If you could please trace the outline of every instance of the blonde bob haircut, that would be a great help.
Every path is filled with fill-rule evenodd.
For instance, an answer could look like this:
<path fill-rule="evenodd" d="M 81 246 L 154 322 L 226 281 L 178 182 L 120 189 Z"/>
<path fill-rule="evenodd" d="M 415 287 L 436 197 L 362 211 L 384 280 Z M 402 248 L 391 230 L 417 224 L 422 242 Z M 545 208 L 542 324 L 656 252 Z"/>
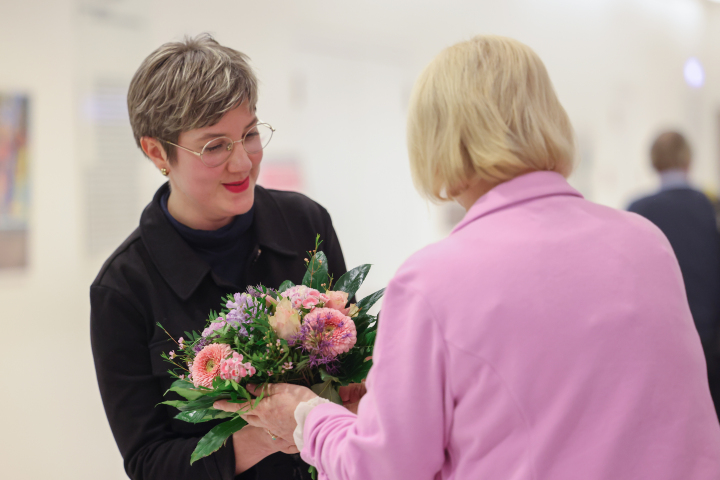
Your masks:
<path fill-rule="evenodd" d="M 408 122 L 408 147 L 413 180 L 421 194 L 434 201 L 446 201 L 459 194 L 474 180 L 478 178 L 495 185 L 532 171 L 555 171 L 566 177 L 571 173 L 575 154 L 574 134 L 567 114 L 559 102 L 547 72 L 541 60 L 529 47 L 513 39 L 496 36 L 479 36 L 445 49 L 424 70 L 415 84 L 410 103 Z"/>

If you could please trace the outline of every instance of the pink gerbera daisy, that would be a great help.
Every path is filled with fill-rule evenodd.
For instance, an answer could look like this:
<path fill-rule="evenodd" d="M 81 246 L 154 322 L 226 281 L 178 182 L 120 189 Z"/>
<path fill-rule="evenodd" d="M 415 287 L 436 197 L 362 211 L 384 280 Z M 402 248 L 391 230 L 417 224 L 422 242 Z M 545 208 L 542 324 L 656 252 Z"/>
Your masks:
<path fill-rule="evenodd" d="M 195 386 L 202 386 L 211 388 L 213 380 L 220 372 L 221 362 L 232 353 L 231 347 L 226 344 L 211 344 L 204 347 L 197 355 L 194 360 L 191 370 L 193 382 Z"/>

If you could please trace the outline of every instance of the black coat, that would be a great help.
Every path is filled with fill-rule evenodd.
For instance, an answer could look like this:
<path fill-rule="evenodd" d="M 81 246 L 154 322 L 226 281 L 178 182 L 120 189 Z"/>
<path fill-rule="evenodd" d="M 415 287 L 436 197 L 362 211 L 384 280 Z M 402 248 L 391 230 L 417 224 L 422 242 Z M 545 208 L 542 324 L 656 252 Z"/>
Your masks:
<path fill-rule="evenodd" d="M 651 221 L 663 232 L 670 242 L 679 263 L 685 285 L 689 306 L 706 353 L 715 349 L 720 325 L 720 233 L 718 232 L 714 208 L 704 194 L 691 188 L 674 188 L 637 200 L 630 205 L 629 210 L 639 214 Z"/>
<path fill-rule="evenodd" d="M 187 331 L 203 329 L 209 310 L 221 310 L 221 297 L 258 284 L 276 288 L 286 278 L 300 285 L 305 271 L 306 252 L 314 248 L 316 234 L 320 234 L 323 241 L 321 248 L 327 256 L 331 274 L 337 280 L 346 270 L 343 255 L 329 216 L 324 208 L 301 194 L 268 190 L 258 186 L 255 190 L 255 214 L 252 229 L 255 246 L 246 264 L 244 285 L 232 285 L 218 278 L 177 233 L 161 210 L 160 199 L 169 187 L 164 184 L 143 212 L 139 226 L 105 263 L 91 287 L 91 342 L 99 387 L 107 416 L 129 477 L 136 480 L 234 479 L 235 461 L 232 438 L 216 453 L 189 466 L 190 456 L 200 437 L 219 422 L 191 424 L 171 418 L 179 412 L 171 407 L 156 404 L 173 397 L 162 396 L 174 380 L 167 372 L 171 365 L 162 360 L 161 354 L 177 347 L 155 323 L 159 322 L 176 339 Z M 237 478 L 265 480 L 309 478 L 307 465 L 296 455 L 277 453 L 268 457 Z"/>

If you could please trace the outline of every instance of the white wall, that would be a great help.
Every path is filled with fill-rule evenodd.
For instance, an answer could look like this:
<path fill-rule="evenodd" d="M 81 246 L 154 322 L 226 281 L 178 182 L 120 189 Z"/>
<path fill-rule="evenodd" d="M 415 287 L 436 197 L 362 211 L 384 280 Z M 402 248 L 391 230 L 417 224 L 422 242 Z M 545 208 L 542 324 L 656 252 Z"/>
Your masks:
<path fill-rule="evenodd" d="M 124 478 L 121 460 L 104 417 L 94 377 L 88 330 L 88 287 L 103 260 L 131 229 L 162 178 L 138 152 L 118 117 L 108 123 L 118 144 L 110 148 L 94 144 L 99 126 L 86 106 L 96 100 L 99 80 L 123 88 L 144 56 L 163 42 L 208 30 L 222 43 L 249 54 L 261 80 L 260 115 L 278 129 L 264 161 L 269 163 L 295 159 L 303 166 L 307 194 L 326 206 L 332 215 L 350 266 L 366 262 L 376 264 L 364 292 L 383 286 L 408 254 L 445 234 L 444 209 L 428 205 L 413 192 L 404 145 L 404 119 L 412 81 L 427 62 L 444 47 L 482 32 L 513 36 L 531 45 L 543 58 L 577 130 L 583 159 L 572 181 L 592 200 L 618 207 L 656 184 L 645 155 L 656 130 L 668 126 L 686 130 L 696 149 L 694 180 L 713 193 L 719 189 L 720 5 L 698 0 L 593 0 L 383 1 L 343 2 L 312 0 L 243 1 L 137 0 L 28 0 L 0 3 L 0 91 L 25 91 L 31 95 L 31 161 L 32 203 L 30 265 L 26 271 L 0 271 L 0 325 L 5 336 L 0 447 L 0 477 L 18 479 L 53 478 L 63 479 Z M 106 243 L 91 254 L 88 238 L 98 225 L 88 206 L 112 196 L 98 197 L 92 186 L 106 185 L 117 175 L 127 196 L 122 208 L 108 204 L 107 224 L 100 224 Z M 694 91 L 683 82 L 682 65 L 692 55 L 705 63 L 708 84 Z"/>

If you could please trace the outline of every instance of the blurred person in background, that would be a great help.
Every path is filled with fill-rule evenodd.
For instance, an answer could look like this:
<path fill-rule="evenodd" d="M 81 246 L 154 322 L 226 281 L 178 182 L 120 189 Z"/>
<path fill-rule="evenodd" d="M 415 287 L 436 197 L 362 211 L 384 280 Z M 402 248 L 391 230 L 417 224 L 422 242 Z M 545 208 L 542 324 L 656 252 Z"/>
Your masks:
<path fill-rule="evenodd" d="M 661 184 L 660 191 L 632 203 L 627 210 L 639 214 L 651 221 L 664 233 L 670 243 L 677 258 L 682 274 L 690 310 L 707 358 L 710 383 L 717 411 L 720 412 L 720 386 L 718 381 L 719 363 L 718 335 L 720 331 L 720 236 L 712 203 L 704 194 L 691 186 L 688 177 L 692 157 L 690 145 L 683 135 L 672 130 L 658 135 L 651 148 L 650 156 L 653 167 L 659 173 Z"/>
<path fill-rule="evenodd" d="M 170 398 L 162 395 L 174 382 L 160 353 L 179 348 L 167 334 L 178 340 L 185 332 L 202 329 L 210 309 L 217 310 L 222 297 L 258 284 L 276 287 L 287 278 L 300 285 L 305 272 L 304 253 L 314 248 L 316 234 L 320 234 L 333 276 L 338 279 L 346 270 L 343 256 L 327 210 L 299 193 L 266 190 L 256 184 L 264 150 L 274 130 L 256 116 L 257 80 L 244 54 L 220 45 L 206 34 L 180 42 L 164 44 L 144 60 L 132 80 L 128 91 L 128 109 L 136 143 L 167 180 L 143 212 L 138 229 L 108 258 L 91 287 L 91 340 L 98 382 L 105 410 L 129 477 L 136 480 L 228 480 L 232 479 L 285 480 L 310 478 L 307 465 L 302 462 L 293 443 L 275 439 L 263 429 L 249 426 L 234 434 L 219 451 L 190 465 L 191 454 L 201 437 L 219 422 L 193 424 L 172 419 L 179 411 L 160 403 Z"/>
<path fill-rule="evenodd" d="M 686 299 L 680 270 L 670 244 L 658 228 L 639 216 L 588 202 L 567 183 L 575 154 L 572 127 L 539 57 L 522 43 L 502 37 L 480 36 L 448 48 L 432 61 L 415 84 L 408 120 L 409 155 L 416 184 L 428 198 L 457 201 L 468 213 L 447 238 L 416 253 L 401 266 L 387 288 L 367 389 L 355 413 L 321 399 L 305 387 L 283 384 L 270 385 L 257 408 L 243 415 L 249 422 L 295 442 L 305 460 L 318 467 L 321 477 L 336 480 L 443 479 L 663 480 L 720 479 L 720 431 L 708 389 L 703 354 Z M 233 412 L 239 406 L 222 401 L 216 406 Z"/>

